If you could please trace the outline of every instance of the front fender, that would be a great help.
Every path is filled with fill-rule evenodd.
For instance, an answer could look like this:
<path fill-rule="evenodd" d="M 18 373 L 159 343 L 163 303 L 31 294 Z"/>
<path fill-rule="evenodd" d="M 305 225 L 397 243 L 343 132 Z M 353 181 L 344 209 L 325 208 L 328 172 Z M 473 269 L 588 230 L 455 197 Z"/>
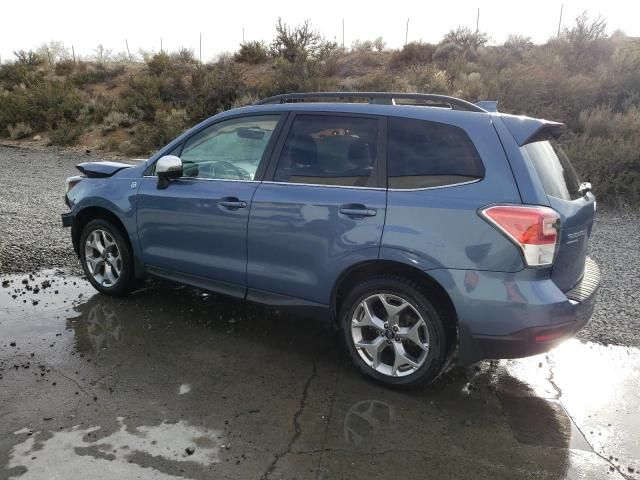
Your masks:
<path fill-rule="evenodd" d="M 74 247 L 78 252 L 76 243 L 81 233 L 79 229 L 87 222 L 87 215 L 91 216 L 97 214 L 91 211 L 97 209 L 106 211 L 115 216 L 123 226 L 131 245 L 134 262 L 137 275 L 141 274 L 143 267 L 141 260 L 142 256 L 139 244 L 136 215 L 136 204 L 139 181 L 131 178 L 120 178 L 115 176 L 108 178 L 90 178 L 84 179 L 71 190 L 68 195 L 71 207 L 70 213 L 64 216 L 71 216 L 72 236 L 74 240 Z"/>

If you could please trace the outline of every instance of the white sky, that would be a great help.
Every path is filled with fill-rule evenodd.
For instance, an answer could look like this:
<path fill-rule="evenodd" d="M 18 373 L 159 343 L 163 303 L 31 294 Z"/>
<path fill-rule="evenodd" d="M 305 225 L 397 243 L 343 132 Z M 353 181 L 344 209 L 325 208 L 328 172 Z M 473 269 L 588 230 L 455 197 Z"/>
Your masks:
<path fill-rule="evenodd" d="M 183 46 L 194 49 L 197 57 L 199 32 L 203 32 L 202 58 L 207 61 L 221 52 L 235 51 L 242 40 L 243 26 L 246 40 L 272 40 L 277 16 L 290 24 L 297 24 L 307 18 L 327 38 L 342 42 L 342 19 L 345 19 L 345 43 L 348 47 L 356 39 L 372 39 L 381 35 L 390 47 L 398 47 L 404 43 L 406 21 L 409 16 L 409 40 L 438 41 L 444 33 L 460 25 L 475 28 L 477 7 L 480 7 L 480 29 L 489 33 L 494 43 L 501 43 L 510 32 L 530 36 L 536 42 L 543 42 L 556 33 L 561 2 L 564 4 L 563 25 L 573 24 L 574 18 L 585 9 L 593 16 L 601 14 L 607 19 L 609 32 L 620 29 L 633 36 L 640 36 L 640 2 L 636 0 L 584 0 L 482 1 L 456 0 L 432 2 L 421 0 L 366 1 L 324 0 L 317 2 L 301 0 L 179 1 L 93 0 L 3 0 L 0 4 L 0 55 L 3 60 L 11 59 L 13 50 L 35 48 L 46 41 L 57 40 L 75 48 L 76 53 L 90 54 L 99 43 L 114 51 L 124 51 L 126 38 L 132 54 L 140 48 L 158 51 L 162 37 L 164 49 L 171 51 Z"/>

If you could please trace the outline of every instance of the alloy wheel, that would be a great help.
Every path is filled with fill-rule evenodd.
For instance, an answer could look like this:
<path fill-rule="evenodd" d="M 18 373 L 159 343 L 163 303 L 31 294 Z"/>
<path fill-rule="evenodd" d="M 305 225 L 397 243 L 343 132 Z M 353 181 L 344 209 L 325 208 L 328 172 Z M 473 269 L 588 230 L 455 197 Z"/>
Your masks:
<path fill-rule="evenodd" d="M 88 272 L 92 276 L 94 281 L 104 287 L 110 288 L 116 285 L 122 275 L 123 265 L 121 254 L 116 241 L 108 231 L 101 229 L 95 229 L 86 237 L 84 256 Z"/>
<path fill-rule="evenodd" d="M 425 364 L 429 351 L 429 334 L 426 322 L 415 306 L 408 300 L 396 294 L 377 293 L 367 297 L 361 301 L 355 309 L 351 321 L 351 334 L 354 346 L 362 360 L 372 369 L 382 374 L 393 377 L 400 377 L 413 374 Z"/>

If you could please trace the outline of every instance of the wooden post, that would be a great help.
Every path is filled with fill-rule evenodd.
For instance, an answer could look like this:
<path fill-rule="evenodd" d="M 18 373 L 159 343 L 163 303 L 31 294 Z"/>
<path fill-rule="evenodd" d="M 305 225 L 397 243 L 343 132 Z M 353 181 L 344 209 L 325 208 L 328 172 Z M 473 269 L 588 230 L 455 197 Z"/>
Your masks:
<path fill-rule="evenodd" d="M 345 21 L 343 17 L 342 22 L 342 47 L 344 50 L 345 44 Z"/>
<path fill-rule="evenodd" d="M 75 46 L 71 45 L 72 51 L 73 62 L 75 63 L 76 61 L 76 59 L 74 47 Z"/>
<path fill-rule="evenodd" d="M 52 61 L 49 49 L 47 46 L 46 48 L 48 59 L 49 65 L 51 69 L 52 67 Z"/>
<path fill-rule="evenodd" d="M 557 37 L 560 38 L 561 26 L 563 11 L 563 4 L 561 4 L 560 14 L 559 18 L 557 34 Z"/>
<path fill-rule="evenodd" d="M 409 18 L 407 18 L 406 26 L 405 37 L 405 46 L 408 42 L 408 34 L 409 22 Z"/>
<path fill-rule="evenodd" d="M 202 35 L 200 31 L 199 38 L 199 60 L 201 64 L 202 62 Z"/>
<path fill-rule="evenodd" d="M 129 48 L 128 41 L 129 40 L 125 39 L 125 43 L 128 57 L 130 64 L 132 61 L 132 60 Z"/>
<path fill-rule="evenodd" d="M 246 28 L 242 27 L 242 43 L 245 44 L 245 29 Z"/>
<path fill-rule="evenodd" d="M 480 8 L 478 8 L 477 11 L 476 29 L 476 37 L 478 36 L 479 30 L 479 22 L 480 12 Z"/>
<path fill-rule="evenodd" d="M 160 41 L 160 53 L 163 53 L 163 40 L 161 36 Z"/>

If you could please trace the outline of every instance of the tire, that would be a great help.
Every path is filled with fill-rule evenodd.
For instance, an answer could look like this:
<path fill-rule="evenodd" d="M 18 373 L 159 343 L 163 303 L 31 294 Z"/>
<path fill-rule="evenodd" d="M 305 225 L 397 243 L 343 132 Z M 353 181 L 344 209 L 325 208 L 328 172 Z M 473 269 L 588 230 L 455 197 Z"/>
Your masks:
<path fill-rule="evenodd" d="M 103 294 L 114 296 L 123 296 L 133 290 L 135 283 L 132 254 L 129 244 L 116 227 L 109 221 L 102 219 L 96 219 L 87 223 L 81 232 L 79 247 L 79 255 L 85 275 L 94 288 Z M 101 246 L 104 254 L 99 251 Z"/>
<path fill-rule="evenodd" d="M 354 287 L 344 299 L 339 318 L 344 340 L 352 361 L 362 374 L 388 387 L 411 387 L 431 383 L 442 373 L 450 353 L 449 341 L 444 325 L 447 318 L 425 295 L 416 283 L 404 278 L 392 276 L 379 276 Z M 366 315 L 365 303 L 371 315 Z M 398 311 L 394 316 L 388 314 Z"/>

